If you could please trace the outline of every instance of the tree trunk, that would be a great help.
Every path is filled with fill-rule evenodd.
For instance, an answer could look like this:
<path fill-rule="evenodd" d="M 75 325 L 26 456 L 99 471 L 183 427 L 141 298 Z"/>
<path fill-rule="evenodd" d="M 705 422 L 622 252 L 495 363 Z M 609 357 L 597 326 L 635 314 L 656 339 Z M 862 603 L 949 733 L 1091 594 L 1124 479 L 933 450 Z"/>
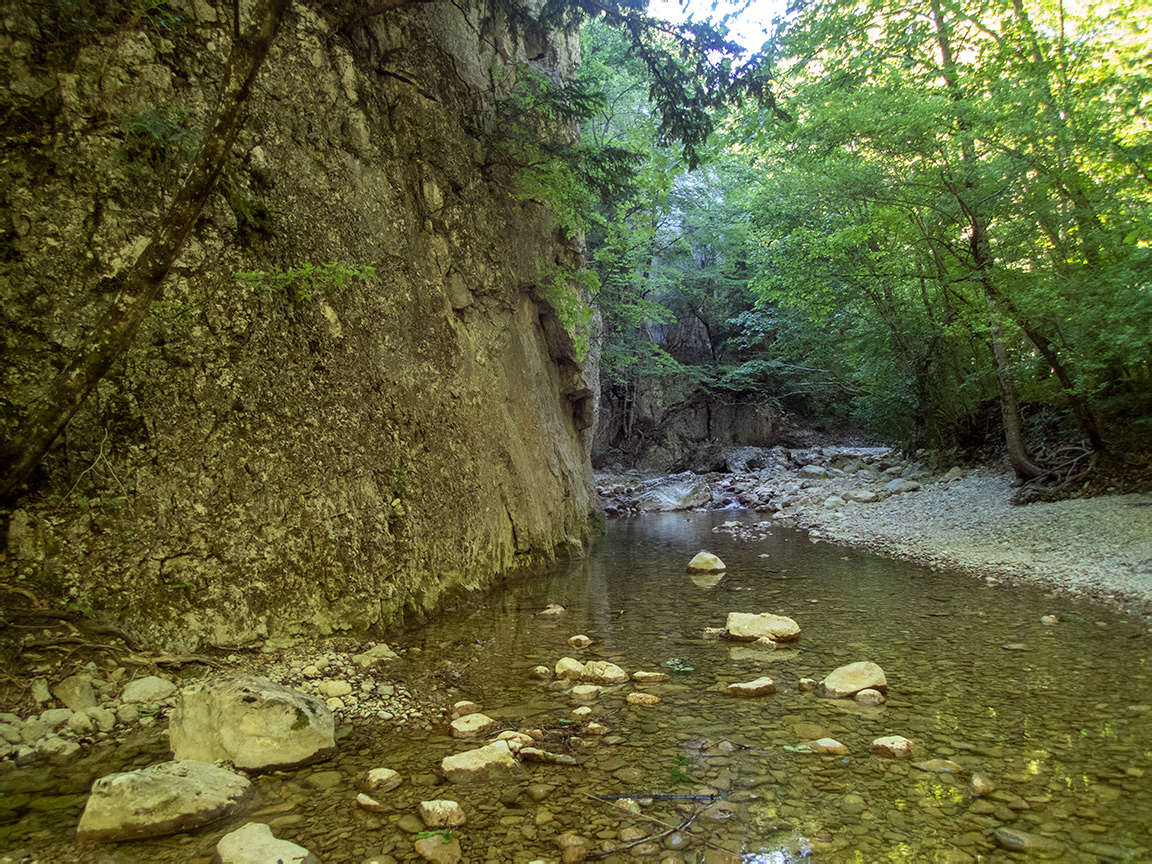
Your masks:
<path fill-rule="evenodd" d="M 989 294 L 985 292 L 985 300 L 989 318 L 989 334 L 997 377 L 1007 450 L 1012 467 L 1018 478 L 1024 481 L 1047 473 L 1035 463 L 1024 444 L 1020 420 L 1018 396 L 1011 375 L 1010 366 L 1003 340 L 1003 334 L 999 316 Z"/>
<path fill-rule="evenodd" d="M 127 349 L 148 312 L 211 193 L 235 141 L 254 80 L 274 40 L 290 0 L 252 0 L 250 19 L 245 27 L 239 21 L 240 0 L 234 3 L 234 32 L 226 75 L 203 143 L 188 174 L 143 252 L 130 270 L 126 282 L 106 312 L 80 344 L 67 366 L 55 377 L 46 394 L 31 406 L 22 425 L 0 458 L 0 500 L 15 498 L 64 428 L 114 362 Z"/>

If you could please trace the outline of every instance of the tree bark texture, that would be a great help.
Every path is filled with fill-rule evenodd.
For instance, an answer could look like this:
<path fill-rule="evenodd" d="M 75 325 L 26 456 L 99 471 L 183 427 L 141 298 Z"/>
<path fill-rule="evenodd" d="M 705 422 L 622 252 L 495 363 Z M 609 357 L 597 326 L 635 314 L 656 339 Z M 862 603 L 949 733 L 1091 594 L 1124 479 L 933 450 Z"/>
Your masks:
<path fill-rule="evenodd" d="M 253 0 L 248 22 L 235 21 L 233 39 L 226 74 L 202 144 L 187 175 L 145 249 L 130 270 L 122 289 L 62 370 L 50 384 L 47 393 L 32 405 L 14 437 L 3 450 L 0 501 L 15 498 L 65 427 L 118 357 L 128 348 L 188 238 L 224 166 L 239 131 L 252 84 L 269 51 L 291 0 Z M 240 3 L 233 5 L 238 17 Z"/>

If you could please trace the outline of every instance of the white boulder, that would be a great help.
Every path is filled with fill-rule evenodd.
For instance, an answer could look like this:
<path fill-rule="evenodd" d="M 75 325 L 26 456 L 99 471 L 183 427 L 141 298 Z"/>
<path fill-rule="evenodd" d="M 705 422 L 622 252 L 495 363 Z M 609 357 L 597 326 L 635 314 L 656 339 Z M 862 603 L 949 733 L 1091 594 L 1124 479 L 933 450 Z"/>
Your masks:
<path fill-rule="evenodd" d="M 220 864 L 318 864 L 318 859 L 305 848 L 289 841 L 275 838 L 269 826 L 263 823 L 249 822 L 242 827 L 225 835 L 217 844 L 217 848 Z"/>
<path fill-rule="evenodd" d="M 728 685 L 726 689 L 727 695 L 738 698 L 754 698 L 775 693 L 777 688 L 771 678 L 765 676 L 752 681 Z"/>
<path fill-rule="evenodd" d="M 261 771 L 298 767 L 326 759 L 336 752 L 332 712 L 316 698 L 257 676 L 235 675 L 199 682 L 183 689 L 170 721 L 170 742 L 176 759 L 194 759 L 207 762 L 230 761 L 240 770 Z"/>
<path fill-rule="evenodd" d="M 453 800 L 436 799 L 438 800 L 422 801 L 418 806 L 420 815 L 425 825 L 429 828 L 449 828 L 463 826 L 467 820 L 465 812 L 459 803 Z"/>
<path fill-rule="evenodd" d="M 157 764 L 135 771 L 116 773 L 98 779 L 94 784 L 77 829 L 77 839 L 83 842 L 116 842 L 175 833 L 204 825 L 229 813 L 246 799 L 251 789 L 250 780 L 233 771 L 204 762 L 185 760 Z"/>
<path fill-rule="evenodd" d="M 558 661 L 555 667 L 555 674 L 558 679 L 565 680 L 576 680 L 582 677 L 584 669 L 584 664 L 572 658 L 565 657 Z"/>
<path fill-rule="evenodd" d="M 515 759 L 507 741 L 500 740 L 486 746 L 445 757 L 441 763 L 441 767 L 448 780 L 453 783 L 466 784 L 501 778 L 518 778 L 522 772 L 521 766 Z"/>
<path fill-rule="evenodd" d="M 887 690 L 886 676 L 880 666 L 870 661 L 859 661 L 839 667 L 827 676 L 818 686 L 818 695 L 834 699 L 849 698 L 866 689 L 872 689 L 884 694 Z"/>
<path fill-rule="evenodd" d="M 472 713 L 452 721 L 450 725 L 452 737 L 461 739 L 479 737 L 484 735 L 493 730 L 499 723 L 483 713 Z"/>
<path fill-rule="evenodd" d="M 875 755 L 897 759 L 909 759 L 914 746 L 912 741 L 902 736 L 895 735 L 875 739 L 871 745 L 871 752 Z"/>
<path fill-rule="evenodd" d="M 787 641 L 799 638 L 801 630 L 798 624 L 791 618 L 770 613 L 748 613 L 732 612 L 727 615 L 726 629 L 729 638 L 738 641 L 753 641 L 763 638 L 776 642 Z"/>
<path fill-rule="evenodd" d="M 607 661 L 592 661 L 584 665 L 581 679 L 596 684 L 610 685 L 622 683 L 630 679 L 628 675 L 621 667 Z"/>
<path fill-rule="evenodd" d="M 711 573 L 727 570 L 726 565 L 715 555 L 706 551 L 700 551 L 691 560 L 687 567 L 687 572 L 692 573 Z"/>
<path fill-rule="evenodd" d="M 125 703 L 141 703 L 161 701 L 174 693 L 177 689 L 176 685 L 165 679 L 155 676 L 148 676 L 128 682 L 125 687 L 120 700 Z"/>

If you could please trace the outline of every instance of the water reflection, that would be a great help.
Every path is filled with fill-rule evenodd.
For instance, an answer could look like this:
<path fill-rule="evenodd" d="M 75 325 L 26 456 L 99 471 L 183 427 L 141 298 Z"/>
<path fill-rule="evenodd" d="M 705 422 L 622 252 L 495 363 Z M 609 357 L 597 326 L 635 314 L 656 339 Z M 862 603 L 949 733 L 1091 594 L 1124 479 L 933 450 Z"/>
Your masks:
<path fill-rule="evenodd" d="M 329 862 L 358 862 L 373 854 L 417 861 L 404 821 L 421 799 L 454 798 L 470 813 L 461 838 L 468 861 L 558 861 L 557 836 L 569 831 L 614 849 L 626 827 L 652 828 L 645 817 L 676 826 L 691 818 L 690 836 L 660 839 L 653 854 L 695 864 L 725 864 L 724 849 L 756 862 L 787 862 L 813 855 L 832 861 L 922 861 L 1011 860 L 993 841 L 995 829 L 1010 827 L 1059 844 L 1065 861 L 1152 860 L 1152 688 L 1147 665 L 1148 635 L 1108 612 L 1028 590 L 1001 588 L 807 540 L 803 534 L 777 529 L 763 542 L 743 542 L 710 529 L 734 516 L 728 513 L 668 514 L 616 521 L 588 556 L 493 596 L 481 607 L 444 615 L 404 639 L 425 651 L 404 672 L 416 680 L 449 663 L 459 674 L 445 696 L 474 699 L 492 716 L 548 730 L 548 745 L 575 754 L 581 766 L 531 765 L 527 780 L 512 788 L 444 786 L 434 774 L 441 758 L 466 746 L 437 730 L 397 733 L 367 725 L 351 730 L 337 761 L 261 787 L 261 803 L 279 835 L 308 847 Z M 609 689 L 589 704 L 608 735 L 584 735 L 570 713 L 580 703 L 528 673 L 565 656 L 613 661 L 628 671 L 667 672 L 669 681 L 641 688 L 661 698 L 655 706 L 627 704 L 632 685 Z M 889 701 L 882 707 L 819 699 L 797 685 L 855 660 L 874 660 L 888 673 Z M 780 650 L 721 642 L 704 632 L 723 625 L 729 611 L 786 614 L 802 626 L 802 639 Z M 351 806 L 359 773 L 385 764 L 410 778 L 389 800 L 391 812 L 370 816 Z M 207 860 L 225 825 L 194 835 L 123 847 L 150 862 Z M 869 755 L 873 738 L 899 734 L 916 741 L 913 764 Z M 702 548 L 719 555 L 729 567 L 722 579 L 699 579 L 684 573 L 688 560 Z M 765 675 L 777 682 L 776 695 L 748 700 L 726 697 L 725 686 Z M 656 796 L 634 817 L 595 795 Z M 830 736 L 849 748 L 846 756 L 817 756 L 801 744 Z M 996 792 L 977 800 L 967 787 L 973 770 L 994 780 Z M 915 762 L 950 759 L 964 770 L 947 774 L 919 770 Z M 558 620 L 536 616 L 550 602 L 568 607 Z M 566 640 L 579 632 L 594 639 L 584 650 Z M 10 829 L 7 845 L 23 844 L 28 837 Z M 1039 623 L 1049 613 L 1061 619 L 1056 627 Z M 607 859 L 620 862 L 639 847 Z"/>

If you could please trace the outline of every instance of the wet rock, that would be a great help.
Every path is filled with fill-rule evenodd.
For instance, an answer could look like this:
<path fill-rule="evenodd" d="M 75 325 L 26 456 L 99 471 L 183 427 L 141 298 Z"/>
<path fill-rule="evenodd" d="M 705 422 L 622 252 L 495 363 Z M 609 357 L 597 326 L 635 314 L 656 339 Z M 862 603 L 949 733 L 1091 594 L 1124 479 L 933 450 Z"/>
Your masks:
<path fill-rule="evenodd" d="M 858 703 L 864 705 L 876 706 L 885 704 L 886 700 L 886 696 L 877 689 L 868 688 L 855 693 L 854 700 Z"/>
<path fill-rule="evenodd" d="M 871 745 L 871 752 L 875 755 L 897 759 L 909 759 L 913 748 L 913 742 L 901 736 L 886 736 L 874 740 Z"/>
<path fill-rule="evenodd" d="M 52 694 L 68 708 L 75 712 L 82 712 L 97 706 L 97 698 L 91 682 L 88 678 L 78 675 L 73 675 L 63 680 L 52 689 Z"/>
<path fill-rule="evenodd" d="M 481 713 L 482 709 L 480 704 L 470 700 L 461 700 L 453 704 L 453 711 L 454 719 L 466 716 L 472 714 Z"/>
<path fill-rule="evenodd" d="M 211 679 L 191 685 L 183 690 L 170 720 L 170 741 L 176 759 L 195 759 L 208 762 L 229 761 L 242 770 L 261 771 L 298 767 L 326 759 L 335 753 L 334 719 L 330 710 L 316 698 L 256 676 L 238 675 Z"/>
<path fill-rule="evenodd" d="M 529 672 L 529 678 L 533 680 L 550 680 L 554 677 L 552 672 L 548 667 L 541 665 L 537 665 Z"/>
<path fill-rule="evenodd" d="M 637 498 L 635 505 L 638 510 L 646 512 L 661 512 L 683 510 L 706 506 L 711 502 L 712 492 L 708 483 L 688 480 L 684 481 L 664 483 L 645 492 Z"/>
<path fill-rule="evenodd" d="M 72 717 L 74 713 L 71 709 L 67 708 L 61 709 L 49 709 L 42 712 L 39 716 L 39 720 L 50 730 L 55 731 L 66 725 Z"/>
<path fill-rule="evenodd" d="M 578 648 L 585 648 L 592 644 L 592 639 L 587 636 L 582 634 L 571 636 L 567 641 L 571 645 Z"/>
<path fill-rule="evenodd" d="M 585 680 L 595 684 L 612 685 L 629 681 L 629 675 L 620 667 L 607 661 L 593 661 L 584 665 L 580 680 Z"/>
<path fill-rule="evenodd" d="M 109 732 L 115 727 L 116 721 L 116 714 L 108 708 L 98 706 L 87 709 L 85 713 L 91 718 L 96 728 L 101 732 Z"/>
<path fill-rule="evenodd" d="M 519 778 L 523 770 L 515 759 L 506 741 L 498 741 L 486 746 L 445 757 L 441 763 L 441 767 L 448 780 L 453 783 L 464 784 L 502 778 Z"/>
<path fill-rule="evenodd" d="M 960 773 L 964 770 L 962 766 L 954 761 L 938 758 L 918 763 L 914 766 L 919 770 L 931 773 Z"/>
<path fill-rule="evenodd" d="M 556 618 L 566 613 L 566 608 L 558 604 L 549 604 L 537 614 L 538 617 L 551 618 Z"/>
<path fill-rule="evenodd" d="M 752 613 L 730 612 L 727 617 L 726 628 L 729 638 L 738 641 L 755 641 L 763 637 L 774 642 L 789 641 L 799 638 L 801 632 L 798 624 L 789 617 L 766 613 L 756 614 Z"/>
<path fill-rule="evenodd" d="M 579 764 L 578 760 L 567 754 L 558 754 L 527 746 L 520 749 L 519 755 L 522 760 L 530 762 L 568 766 L 574 766 Z"/>
<path fill-rule="evenodd" d="M 479 737 L 485 735 L 500 725 L 497 721 L 481 713 L 473 713 L 457 719 L 451 722 L 450 727 L 452 737 L 461 739 Z"/>
<path fill-rule="evenodd" d="M 566 832 L 555 837 L 553 842 L 561 851 L 563 864 L 575 864 L 586 859 L 589 851 L 589 841 L 585 838 L 572 832 Z"/>
<path fill-rule="evenodd" d="M 362 653 L 353 655 L 351 659 L 358 666 L 364 670 L 397 660 L 400 658 L 387 644 L 379 643 Z"/>
<path fill-rule="evenodd" d="M 969 787 L 971 794 L 975 797 L 982 797 L 990 794 L 996 790 L 996 784 L 990 779 L 978 773 L 973 773 L 970 782 Z"/>
<path fill-rule="evenodd" d="M 329 698 L 338 698 L 346 696 L 352 693 L 352 686 L 350 682 L 343 680 L 334 680 L 330 679 L 321 682 L 318 686 L 318 692 L 322 695 Z"/>
<path fill-rule="evenodd" d="M 638 692 L 633 692 L 626 695 L 626 700 L 629 704 L 644 705 L 650 705 L 658 703 L 661 701 L 659 697 L 653 694 Z"/>
<path fill-rule="evenodd" d="M 423 858 L 436 864 L 457 864 L 462 858 L 461 846 L 458 838 L 449 834 L 421 838 L 415 841 L 415 850 Z"/>
<path fill-rule="evenodd" d="M 765 676 L 748 682 L 736 683 L 728 685 L 725 692 L 732 697 L 745 699 L 774 694 L 777 688 L 771 678 Z"/>
<path fill-rule="evenodd" d="M 204 825 L 229 813 L 248 797 L 251 787 L 249 780 L 233 771 L 203 762 L 186 760 L 156 764 L 140 770 L 109 775 L 95 782 L 77 830 L 79 841 L 112 842 L 169 834 Z"/>
<path fill-rule="evenodd" d="M 631 679 L 634 682 L 640 684 L 649 684 L 667 682 L 670 676 L 667 673 L 657 672 L 637 671 L 632 674 Z"/>
<path fill-rule="evenodd" d="M 817 689 L 819 683 L 814 679 L 806 677 L 798 680 L 798 692 L 810 692 Z"/>
<path fill-rule="evenodd" d="M 467 820 L 466 814 L 460 804 L 453 800 L 438 799 L 419 802 L 418 812 L 425 825 L 429 828 L 449 828 L 463 826 Z"/>
<path fill-rule="evenodd" d="M 887 693 L 887 684 L 884 672 L 878 665 L 869 661 L 859 661 L 839 667 L 822 680 L 817 689 L 818 694 L 827 698 L 850 698 L 862 690 L 873 689 L 883 693 Z"/>
<path fill-rule="evenodd" d="M 294 864 L 318 864 L 318 859 L 305 848 L 289 841 L 275 838 L 269 826 L 263 823 L 249 822 L 242 827 L 225 835 L 216 846 L 220 864 L 285 864 L 290 861 Z"/>
<path fill-rule="evenodd" d="M 509 747 L 513 754 L 519 754 L 523 748 L 533 746 L 535 740 L 532 736 L 520 731 L 508 730 L 499 734 L 496 740 L 507 742 Z"/>
<path fill-rule="evenodd" d="M 581 701 L 589 701 L 596 700 L 604 688 L 600 686 L 592 684 L 581 684 L 574 687 L 569 691 L 572 696 Z"/>
<path fill-rule="evenodd" d="M 376 799 L 364 793 L 358 793 L 355 800 L 358 807 L 369 812 L 382 812 L 388 809 L 388 806 L 382 803 Z"/>
<path fill-rule="evenodd" d="M 831 755 L 846 755 L 850 752 L 847 746 L 832 738 L 824 737 L 808 743 L 808 746 L 818 754 Z"/>
<path fill-rule="evenodd" d="M 545 799 L 554 791 L 556 787 L 549 784 L 534 784 L 528 787 L 527 792 L 528 796 L 535 802 L 539 802 Z"/>
<path fill-rule="evenodd" d="M 1051 626 L 1055 625 L 1059 623 L 1059 617 L 1052 615 L 1046 615 L 1041 617 L 1040 621 L 1043 625 L 1047 626 Z"/>
<path fill-rule="evenodd" d="M 174 693 L 177 689 L 176 684 L 154 675 L 130 681 L 125 687 L 120 700 L 124 703 L 144 703 L 161 701 Z"/>
<path fill-rule="evenodd" d="M 705 551 L 702 551 L 697 553 L 689 563 L 687 567 L 687 572 L 692 573 L 710 573 L 727 570 L 726 566 L 720 558 L 713 554 Z"/>
<path fill-rule="evenodd" d="M 1062 855 L 1064 851 L 1064 847 L 1062 843 L 1039 835 L 1010 828 L 1002 827 L 993 831 L 992 836 L 998 846 L 1006 850 L 1036 855 L 1040 857 L 1056 857 Z"/>
<path fill-rule="evenodd" d="M 362 791 L 376 795 L 384 794 L 400 786 L 403 780 L 400 774 L 392 769 L 380 767 L 369 770 L 361 780 L 360 787 Z"/>
<path fill-rule="evenodd" d="M 584 664 L 572 658 L 565 657 L 558 661 L 555 667 L 555 677 L 562 680 L 577 680 L 582 677 L 584 670 Z"/>

